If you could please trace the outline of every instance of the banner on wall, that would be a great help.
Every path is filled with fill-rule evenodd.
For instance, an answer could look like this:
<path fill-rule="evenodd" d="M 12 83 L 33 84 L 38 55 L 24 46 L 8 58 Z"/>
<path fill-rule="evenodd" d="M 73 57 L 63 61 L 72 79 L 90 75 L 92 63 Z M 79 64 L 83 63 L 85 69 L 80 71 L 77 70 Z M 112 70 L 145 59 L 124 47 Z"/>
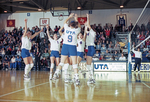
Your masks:
<path fill-rule="evenodd" d="M 14 19 L 12 20 L 7 20 L 7 27 L 15 27 L 15 20 Z"/>
<path fill-rule="evenodd" d="M 87 21 L 87 17 L 78 17 L 78 21 L 81 25 L 85 25 L 83 24 Z"/>
<path fill-rule="evenodd" d="M 116 62 L 118 63 L 114 62 L 94 62 L 94 71 L 126 71 L 126 62 Z"/>
<path fill-rule="evenodd" d="M 140 71 L 150 71 L 150 63 L 144 63 L 142 62 L 140 67 Z M 134 69 L 135 63 L 131 63 L 132 65 L 132 71 L 134 71 Z M 137 69 L 136 68 L 136 70 L 137 70 Z"/>
<path fill-rule="evenodd" d="M 127 19 L 126 14 L 119 14 L 121 15 L 116 15 L 117 23 L 119 25 L 123 26 L 127 26 Z"/>
<path fill-rule="evenodd" d="M 49 26 L 50 22 L 50 19 L 48 18 L 40 18 L 39 22 L 40 26 L 46 26 L 48 24 Z"/>

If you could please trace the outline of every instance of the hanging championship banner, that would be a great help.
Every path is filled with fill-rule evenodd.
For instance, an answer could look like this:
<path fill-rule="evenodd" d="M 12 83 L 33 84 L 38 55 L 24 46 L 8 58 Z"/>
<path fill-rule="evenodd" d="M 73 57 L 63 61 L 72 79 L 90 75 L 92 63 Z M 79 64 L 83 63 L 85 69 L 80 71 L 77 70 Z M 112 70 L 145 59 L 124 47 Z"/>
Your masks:
<path fill-rule="evenodd" d="M 15 20 L 7 20 L 7 27 L 15 27 Z"/>
<path fill-rule="evenodd" d="M 121 15 L 116 15 L 117 23 L 119 25 L 123 26 L 127 26 L 127 19 L 126 14 L 119 14 Z"/>
<path fill-rule="evenodd" d="M 87 17 L 78 17 L 78 21 L 81 25 L 85 25 L 83 24 L 87 21 Z"/>

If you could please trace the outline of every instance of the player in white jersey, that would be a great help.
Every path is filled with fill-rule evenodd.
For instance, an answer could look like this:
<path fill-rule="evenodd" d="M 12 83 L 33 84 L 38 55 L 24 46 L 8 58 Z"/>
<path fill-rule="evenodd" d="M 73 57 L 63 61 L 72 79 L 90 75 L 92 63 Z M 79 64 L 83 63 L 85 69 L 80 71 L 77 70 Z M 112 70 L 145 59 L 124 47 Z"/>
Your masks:
<path fill-rule="evenodd" d="M 80 84 L 78 72 L 77 57 L 77 51 L 76 47 L 77 43 L 77 36 L 80 32 L 81 30 L 81 28 L 80 23 L 79 25 L 77 18 L 78 20 L 77 14 L 75 14 L 75 16 L 74 15 L 74 13 L 71 13 L 69 17 L 65 20 L 64 29 L 65 29 L 63 38 L 64 42 L 63 40 L 63 45 L 61 53 L 61 62 L 58 67 L 54 75 L 54 79 L 56 79 L 60 72 L 60 71 L 62 68 L 67 57 L 70 55 L 70 57 L 72 60 L 73 67 L 75 75 L 75 79 L 76 79 L 75 81 L 78 86 Z M 75 17 L 75 21 L 72 21 L 70 24 L 70 26 L 68 26 L 67 22 L 72 18 L 74 17 L 74 19 Z M 78 28 L 77 26 L 78 23 Z"/>
<path fill-rule="evenodd" d="M 62 40 L 62 38 L 59 38 L 57 41 L 57 34 L 55 34 L 53 35 L 53 39 L 50 37 L 48 29 L 49 26 L 47 24 L 46 29 L 47 27 L 47 33 L 49 40 L 51 44 L 50 51 L 51 49 L 51 53 L 50 58 L 51 64 L 50 73 L 49 80 L 52 80 L 52 74 L 54 66 L 54 60 L 56 64 L 56 69 L 59 63 L 59 56 L 60 44 Z"/>
<path fill-rule="evenodd" d="M 88 46 L 87 59 L 87 63 L 86 61 L 87 65 L 87 69 L 89 70 L 89 79 L 87 83 L 95 83 L 94 74 L 93 76 L 94 72 L 93 74 L 93 68 L 91 67 L 92 59 L 93 55 L 94 57 L 95 51 L 94 44 L 95 46 L 94 41 L 96 33 L 95 30 L 94 32 L 90 25 L 89 16 L 87 13 L 87 22 L 85 24 L 85 29 L 86 31 L 85 32 L 87 33 L 86 42 L 86 46 Z"/>
<path fill-rule="evenodd" d="M 85 45 L 86 35 L 88 33 L 84 33 L 84 37 L 81 32 L 78 36 L 77 45 L 78 43 L 77 50 L 77 60 L 78 66 L 78 70 L 81 70 L 81 68 L 79 68 L 79 64 L 81 61 L 83 57 L 84 53 L 84 49 Z"/>
<path fill-rule="evenodd" d="M 135 60 L 134 73 L 136 73 L 136 68 L 138 64 L 138 73 L 140 73 L 140 69 L 142 57 L 142 52 L 140 52 L 140 48 L 138 48 L 136 52 L 133 47 L 132 51 L 135 55 Z"/>
<path fill-rule="evenodd" d="M 21 55 L 24 61 L 25 65 L 24 79 L 26 80 L 30 80 L 29 76 L 28 75 L 28 74 L 34 65 L 33 62 L 32 57 L 30 55 L 29 50 L 31 50 L 31 40 L 36 36 L 39 34 L 41 33 L 39 32 L 43 31 L 43 27 L 41 30 L 41 31 L 38 32 L 33 35 L 32 35 L 30 31 L 27 31 L 27 19 L 25 19 L 25 29 L 24 33 L 22 37 L 22 43 L 21 50 L 22 48 Z"/>

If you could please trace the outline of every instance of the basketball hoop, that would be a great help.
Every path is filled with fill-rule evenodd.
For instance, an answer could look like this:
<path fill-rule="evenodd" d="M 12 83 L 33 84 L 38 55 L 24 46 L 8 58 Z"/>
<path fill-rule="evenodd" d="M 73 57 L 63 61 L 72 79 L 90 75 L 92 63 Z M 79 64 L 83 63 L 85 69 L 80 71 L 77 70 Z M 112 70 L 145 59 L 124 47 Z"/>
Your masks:
<path fill-rule="evenodd" d="M 61 21 L 64 19 L 64 18 L 62 14 L 60 14 L 58 18 L 60 22 Z"/>

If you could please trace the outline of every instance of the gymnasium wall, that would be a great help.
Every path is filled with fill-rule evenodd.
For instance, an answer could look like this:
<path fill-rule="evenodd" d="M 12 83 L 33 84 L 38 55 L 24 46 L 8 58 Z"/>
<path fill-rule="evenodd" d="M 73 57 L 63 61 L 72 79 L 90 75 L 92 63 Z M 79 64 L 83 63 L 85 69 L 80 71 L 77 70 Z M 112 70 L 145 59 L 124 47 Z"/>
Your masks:
<path fill-rule="evenodd" d="M 13 28 L 14 27 L 9 28 L 11 27 L 6 27 L 6 20 L 9 19 L 16 19 L 16 27 L 20 27 L 20 26 L 24 27 L 24 19 L 27 18 L 28 20 L 28 27 L 31 28 L 31 27 L 36 25 L 39 26 L 39 19 L 42 18 L 50 18 L 50 25 L 52 29 L 54 29 L 55 25 L 62 26 L 64 21 L 67 17 L 68 16 L 64 16 L 64 19 L 61 21 L 58 20 L 58 17 L 53 17 L 49 11 L 47 12 L 31 12 L 29 17 L 28 15 L 27 17 L 27 13 L 19 13 L 7 14 L 9 13 L 5 14 L 0 14 L 0 31 L 1 29 L 12 30 Z M 114 25 L 112 26 L 115 26 L 117 22 L 116 18 L 117 17 L 115 16 L 120 14 L 120 9 L 108 9 L 106 10 L 92 10 L 92 14 L 90 14 L 90 18 L 91 24 L 97 24 L 101 23 L 102 27 L 103 26 L 107 23 L 110 23 Z M 123 9 L 123 14 L 126 14 L 127 16 L 127 25 L 131 24 L 130 23 L 130 21 L 134 24 L 136 21 L 142 10 L 143 9 Z M 84 17 L 87 15 L 84 15 L 90 11 L 86 10 L 82 11 L 77 10 L 76 11 L 72 11 L 72 12 L 77 13 L 80 17 Z M 65 10 L 64 12 L 66 12 Z"/>

